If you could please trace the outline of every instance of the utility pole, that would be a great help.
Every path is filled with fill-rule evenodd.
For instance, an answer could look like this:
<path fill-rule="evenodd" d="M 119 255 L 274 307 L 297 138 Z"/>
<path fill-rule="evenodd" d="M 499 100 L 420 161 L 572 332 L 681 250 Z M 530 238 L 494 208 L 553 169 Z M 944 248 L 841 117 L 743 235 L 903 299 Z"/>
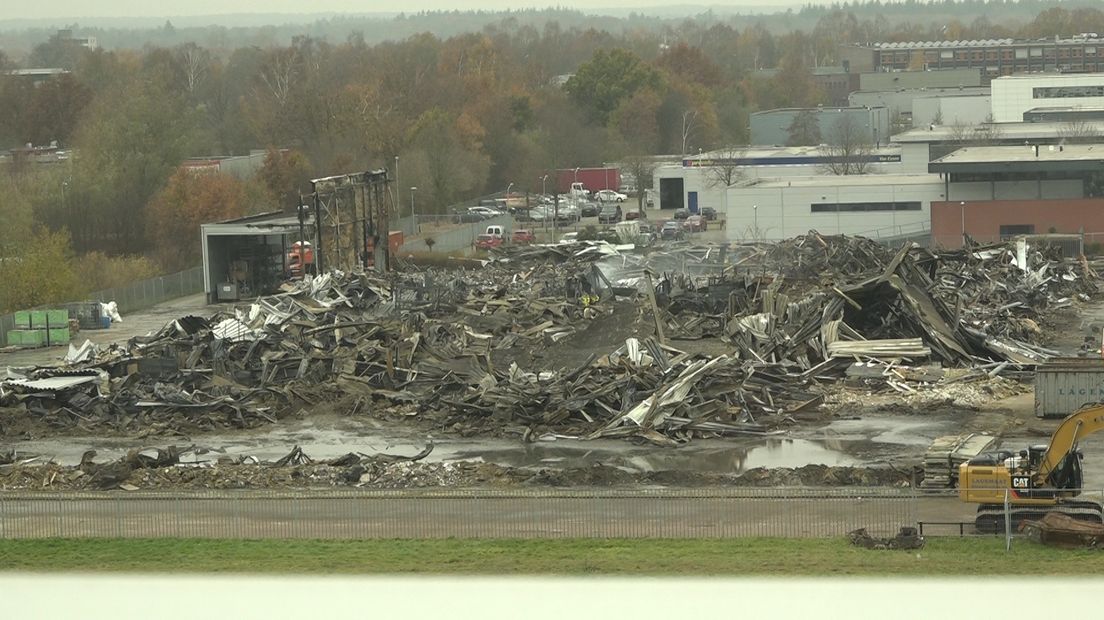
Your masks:
<path fill-rule="evenodd" d="M 418 221 L 415 212 L 415 193 L 418 187 L 410 187 L 411 195 L 411 215 L 413 222 L 414 235 L 417 235 L 419 231 Z"/>

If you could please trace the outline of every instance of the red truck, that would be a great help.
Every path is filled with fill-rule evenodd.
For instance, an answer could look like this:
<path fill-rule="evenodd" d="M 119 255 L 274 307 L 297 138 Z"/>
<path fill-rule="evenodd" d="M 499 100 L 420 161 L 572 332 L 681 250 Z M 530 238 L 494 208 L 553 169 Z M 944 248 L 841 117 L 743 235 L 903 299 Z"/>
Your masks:
<path fill-rule="evenodd" d="M 621 176 L 619 168 L 609 167 L 611 168 L 578 168 L 562 169 L 556 170 L 556 187 L 561 194 L 569 193 L 573 183 L 577 182 L 582 183 L 591 193 L 604 189 L 619 190 L 621 185 Z"/>

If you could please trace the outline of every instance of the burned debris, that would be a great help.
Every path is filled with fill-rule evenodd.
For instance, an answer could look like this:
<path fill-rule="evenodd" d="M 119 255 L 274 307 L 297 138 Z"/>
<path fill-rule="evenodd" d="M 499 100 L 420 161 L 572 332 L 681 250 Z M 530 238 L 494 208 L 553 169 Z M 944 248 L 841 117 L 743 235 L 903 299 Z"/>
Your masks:
<path fill-rule="evenodd" d="M 323 409 L 346 415 L 366 415 L 465 436 L 628 438 L 670 447 L 696 438 L 773 434 L 801 420 L 842 384 L 914 394 L 923 387 L 944 384 L 947 368 L 966 369 L 982 378 L 1015 377 L 1056 353 L 1045 346 L 1050 313 L 1096 294 L 1099 280 L 1089 264 L 1065 262 L 1043 249 L 999 245 L 944 252 L 907 245 L 895 250 L 863 238 L 810 234 L 780 243 L 725 247 L 672 246 L 637 250 L 601 243 L 510 247 L 477 268 L 440 269 L 403 265 L 388 274 L 333 272 L 284 286 L 279 293 L 209 317 L 181 316 L 154 333 L 103 349 L 74 348 L 66 367 L 14 369 L 0 385 L 0 427 L 13 415 L 31 416 L 43 432 L 79 429 L 164 437 L 225 428 L 248 429 Z"/>

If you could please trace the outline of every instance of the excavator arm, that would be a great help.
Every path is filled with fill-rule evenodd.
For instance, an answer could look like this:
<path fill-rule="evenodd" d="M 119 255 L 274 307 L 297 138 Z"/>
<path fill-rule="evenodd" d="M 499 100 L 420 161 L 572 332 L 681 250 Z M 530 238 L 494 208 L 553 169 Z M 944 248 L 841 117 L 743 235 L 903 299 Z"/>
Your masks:
<path fill-rule="evenodd" d="M 1042 486 L 1047 484 L 1066 458 L 1072 454 L 1080 440 L 1099 431 L 1104 429 L 1104 404 L 1096 403 L 1085 407 L 1065 418 L 1052 435 L 1046 451 L 1040 461 L 1038 468 L 1034 474 L 1036 484 Z"/>

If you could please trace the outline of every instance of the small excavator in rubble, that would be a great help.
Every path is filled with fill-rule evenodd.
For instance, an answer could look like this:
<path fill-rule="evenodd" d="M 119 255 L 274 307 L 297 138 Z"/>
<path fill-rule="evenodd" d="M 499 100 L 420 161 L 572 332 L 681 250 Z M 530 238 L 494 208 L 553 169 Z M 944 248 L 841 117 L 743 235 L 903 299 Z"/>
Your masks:
<path fill-rule="evenodd" d="M 1072 499 L 1080 494 L 1083 481 L 1081 463 L 1083 456 L 1078 447 L 1079 441 L 1104 428 L 1104 402 L 1086 405 L 1063 420 L 1052 435 L 1048 444 L 1031 446 L 1017 454 L 1007 451 L 983 453 L 960 465 L 958 478 L 959 496 L 962 501 L 979 504 L 975 521 L 976 530 L 981 533 L 1003 532 L 1005 527 L 1005 499 L 1007 494 L 1013 532 L 1023 521 L 1040 519 L 1048 513 L 1060 513 L 1078 520 L 1100 523 L 1104 522 L 1104 512 L 1098 502 Z"/>

